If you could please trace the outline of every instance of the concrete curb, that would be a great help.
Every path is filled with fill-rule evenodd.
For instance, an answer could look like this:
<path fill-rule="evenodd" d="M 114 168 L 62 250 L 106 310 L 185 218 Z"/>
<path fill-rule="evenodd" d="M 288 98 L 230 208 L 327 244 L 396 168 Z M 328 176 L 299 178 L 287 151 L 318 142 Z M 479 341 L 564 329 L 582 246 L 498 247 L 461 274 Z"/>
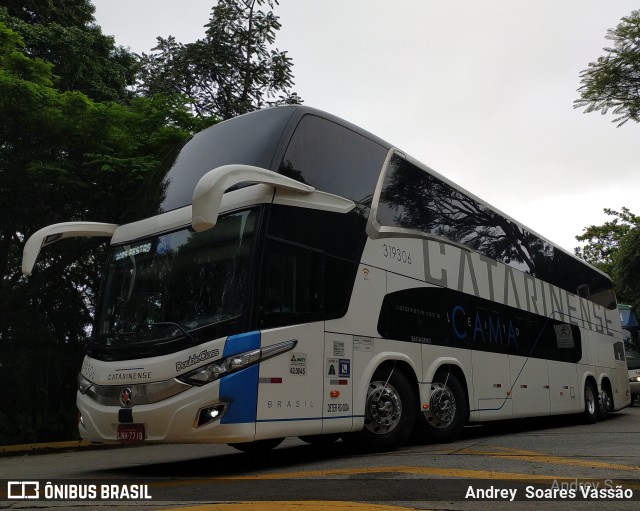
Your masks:
<path fill-rule="evenodd" d="M 14 456 L 36 454 L 44 454 L 54 452 L 75 451 L 80 450 L 102 448 L 109 446 L 105 444 L 93 444 L 87 441 L 65 441 L 61 442 L 38 443 L 30 444 L 24 444 L 4 446 L 0 446 L 0 457 Z"/>

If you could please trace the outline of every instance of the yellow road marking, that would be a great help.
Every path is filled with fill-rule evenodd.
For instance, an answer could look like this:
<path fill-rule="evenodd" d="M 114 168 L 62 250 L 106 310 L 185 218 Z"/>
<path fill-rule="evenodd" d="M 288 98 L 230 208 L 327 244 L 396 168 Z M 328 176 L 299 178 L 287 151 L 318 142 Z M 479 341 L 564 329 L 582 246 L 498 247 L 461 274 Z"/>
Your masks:
<path fill-rule="evenodd" d="M 264 480 L 288 478 L 324 478 L 334 476 L 386 473 L 421 475 L 479 479 L 508 479 L 513 480 L 530 479 L 554 480 L 556 477 L 516 473 L 437 467 L 391 466 L 372 467 L 335 469 L 294 472 L 283 474 L 268 474 L 241 476 L 235 476 L 226 479 L 241 480 Z"/>
<path fill-rule="evenodd" d="M 168 481 L 149 484 L 154 488 L 165 488 L 177 486 L 186 486 L 211 483 L 222 483 L 232 481 L 254 481 L 296 479 L 321 479 L 329 477 L 350 476 L 362 474 L 401 474 L 431 476 L 436 476 L 448 478 L 481 479 L 552 482 L 557 481 L 572 481 L 576 478 L 545 475 L 462 469 L 434 467 L 394 466 L 384 467 L 376 467 L 341 469 L 333 469 L 254 475 L 221 477 Z"/>
<path fill-rule="evenodd" d="M 165 509 L 162 511 L 415 511 L 415 508 L 410 508 L 397 506 L 350 502 L 324 501 L 279 501 L 275 502 L 267 501 L 262 502 L 242 502 L 226 504 L 210 504 L 194 506 Z"/>
<path fill-rule="evenodd" d="M 380 466 L 378 467 L 346 468 L 335 468 L 320 470 L 252 475 L 241 475 L 181 481 L 169 481 L 158 483 L 151 483 L 151 487 L 170 487 L 175 486 L 228 481 L 252 481 L 290 479 L 315 479 L 331 477 L 378 474 L 401 474 L 471 479 L 507 480 L 520 481 L 572 481 L 575 477 L 524 473 L 437 467 L 393 466 Z M 499 458 L 541 463 L 634 472 L 640 471 L 640 467 L 627 465 L 615 464 L 589 460 L 581 460 L 549 455 L 545 453 L 496 446 L 495 450 L 481 450 L 467 449 L 457 452 L 466 455 L 479 455 Z"/>
<path fill-rule="evenodd" d="M 583 460 L 550 455 L 538 452 L 502 447 L 497 447 L 494 449 L 505 452 L 500 452 L 485 450 L 466 449 L 458 452 L 467 455 L 480 455 L 505 459 L 515 459 L 525 461 L 558 465 L 576 466 L 590 468 L 601 468 L 611 470 L 639 472 L 640 467 L 627 465 L 617 464 L 591 460 Z"/>
<path fill-rule="evenodd" d="M 242 475 L 208 478 L 196 480 L 170 481 L 159 483 L 151 483 L 151 487 L 165 487 L 209 483 L 223 483 L 227 481 L 254 481 L 296 479 L 307 479 L 340 478 L 346 476 L 381 474 L 398 474 L 450 478 L 548 482 L 576 481 L 576 477 L 524 473 L 437 467 L 393 466 L 381 466 L 377 467 L 344 468 L 252 475 Z M 164 511 L 355 511 L 413 511 L 413 508 L 353 502 L 315 501 L 265 501 L 263 502 L 243 502 L 224 504 L 212 504 L 168 509 Z M 491 450 L 482 450 L 466 449 L 457 453 L 467 455 L 475 455 L 542 463 L 635 472 L 640 471 L 640 467 L 560 457 L 539 452 L 503 447 L 496 447 Z M 640 489 L 640 484 L 627 485 L 626 488 Z M 601 478 L 590 478 L 596 480 Z"/>

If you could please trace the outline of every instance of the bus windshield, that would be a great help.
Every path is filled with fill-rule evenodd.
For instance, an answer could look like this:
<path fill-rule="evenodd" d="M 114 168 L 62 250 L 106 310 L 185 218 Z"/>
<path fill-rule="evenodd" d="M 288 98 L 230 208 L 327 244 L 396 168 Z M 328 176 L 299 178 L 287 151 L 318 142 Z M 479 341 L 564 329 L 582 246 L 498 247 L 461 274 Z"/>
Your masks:
<path fill-rule="evenodd" d="M 132 244 L 112 247 L 95 328 L 94 343 L 106 347 L 146 344 L 178 337 L 192 338 L 192 330 L 238 318 L 243 314 L 253 238 L 256 227 L 257 209 L 253 209 L 222 216 L 215 228 L 199 233 L 187 228 L 138 241 Z"/>

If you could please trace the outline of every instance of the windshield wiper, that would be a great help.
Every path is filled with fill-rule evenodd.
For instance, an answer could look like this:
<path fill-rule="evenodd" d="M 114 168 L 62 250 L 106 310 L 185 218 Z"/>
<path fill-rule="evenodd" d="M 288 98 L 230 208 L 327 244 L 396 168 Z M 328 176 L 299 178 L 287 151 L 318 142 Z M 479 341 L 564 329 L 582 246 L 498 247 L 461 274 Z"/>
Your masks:
<path fill-rule="evenodd" d="M 196 335 L 190 332 L 183 326 L 174 322 L 147 322 L 131 325 L 129 331 L 111 332 L 99 335 L 106 341 L 106 345 L 110 346 L 115 343 L 121 345 L 130 342 L 142 342 L 155 340 L 150 338 L 150 332 L 153 327 L 163 327 L 173 329 L 168 337 L 176 337 L 183 335 L 192 342 L 195 343 L 199 340 Z"/>
<path fill-rule="evenodd" d="M 187 338 L 192 341 L 197 341 L 197 337 L 193 334 L 189 332 L 186 328 L 179 324 L 174 322 L 151 322 L 147 323 L 140 323 L 135 326 L 135 332 L 139 338 L 141 327 L 173 327 L 178 329 Z"/>

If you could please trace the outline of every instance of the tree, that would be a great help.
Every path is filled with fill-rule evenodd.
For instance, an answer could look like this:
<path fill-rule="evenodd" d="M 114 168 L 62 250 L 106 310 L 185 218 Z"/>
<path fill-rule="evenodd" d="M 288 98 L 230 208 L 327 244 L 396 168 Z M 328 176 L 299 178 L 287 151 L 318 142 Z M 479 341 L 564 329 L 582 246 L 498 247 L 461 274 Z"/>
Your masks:
<path fill-rule="evenodd" d="M 587 243 L 584 247 L 575 249 L 575 254 L 611 276 L 619 301 L 640 305 L 640 217 L 635 215 L 624 206 L 620 212 L 609 209 L 603 211 L 614 218 L 600 226 L 593 225 L 585 228 L 583 234 L 575 237 L 579 241 Z"/>
<path fill-rule="evenodd" d="M 620 241 L 619 248 L 619 252 L 617 256 L 617 270 L 616 274 L 618 278 L 620 293 L 623 298 L 634 306 L 635 310 L 640 310 L 640 218 L 636 217 L 636 226 Z"/>
<path fill-rule="evenodd" d="M 4 0 L 3 2 L 9 15 L 22 20 L 30 24 L 39 24 L 43 25 L 54 23 L 64 26 L 72 26 L 83 27 L 95 22 L 93 15 L 95 11 L 95 7 L 87 0 Z"/>
<path fill-rule="evenodd" d="M 142 54 L 141 61 L 140 83 L 138 93 L 148 96 L 160 93 L 165 94 L 179 93 L 188 98 L 193 112 L 198 116 L 225 119 L 275 104 L 299 103 L 300 99 L 296 93 L 289 91 L 293 84 L 292 63 L 286 52 L 271 48 L 275 41 L 276 33 L 282 26 L 272 10 L 264 11 L 260 9 L 266 4 L 272 9 L 278 0 L 220 0 L 213 8 L 204 38 L 188 44 L 179 43 L 171 35 L 167 38 L 158 37 L 158 44 L 151 54 Z"/>
<path fill-rule="evenodd" d="M 42 59 L 30 56 L 22 37 L 0 22 L 0 201 L 2 208 L 0 227 L 0 297 L 0 442 L 68 439 L 75 428 L 74 383 L 92 316 L 92 304 L 99 281 L 98 258 L 100 251 L 95 242 L 80 241 L 55 245 L 46 250 L 33 277 L 27 279 L 19 273 L 22 249 L 27 236 L 41 227 L 58 221 L 84 219 L 121 223 L 133 220 L 128 206 L 136 202 L 140 184 L 170 148 L 200 127 L 188 113 L 184 104 L 175 97 L 135 98 L 128 106 L 94 101 L 79 91 L 59 91 L 55 86 L 54 65 Z"/>
<path fill-rule="evenodd" d="M 610 48 L 604 48 L 605 55 L 598 58 L 596 62 L 589 63 L 588 68 L 580 72 L 581 86 L 578 90 L 581 98 L 574 102 L 574 108 L 585 108 L 585 112 L 599 111 L 604 115 L 611 110 L 616 117 L 612 121 L 618 123 L 618 127 L 623 125 L 630 120 L 640 123 L 640 10 L 636 10 L 622 20 L 615 29 L 608 29 L 606 39 L 613 41 L 614 46 Z"/>
<path fill-rule="evenodd" d="M 638 218 L 630 212 L 628 208 L 624 207 L 620 212 L 605 208 L 604 213 L 615 218 L 599 226 L 592 225 L 583 229 L 583 234 L 576 236 L 576 240 L 587 243 L 585 246 L 576 248 L 575 251 L 576 255 L 605 272 L 609 274 L 613 273 L 615 264 L 615 260 L 620 242 L 638 222 Z"/>
<path fill-rule="evenodd" d="M 129 89 L 134 84 L 137 71 L 137 63 L 136 56 L 124 48 L 115 46 L 114 39 L 103 34 L 93 18 L 94 6 L 87 0 L 10 0 L 5 7 L 0 7 L 0 20 L 21 36 L 24 43 L 23 51 L 28 57 L 44 59 L 54 65 L 54 73 L 53 80 L 56 88 L 62 91 L 77 91 L 83 93 L 92 99 L 100 101 L 122 101 L 133 95 Z"/>

